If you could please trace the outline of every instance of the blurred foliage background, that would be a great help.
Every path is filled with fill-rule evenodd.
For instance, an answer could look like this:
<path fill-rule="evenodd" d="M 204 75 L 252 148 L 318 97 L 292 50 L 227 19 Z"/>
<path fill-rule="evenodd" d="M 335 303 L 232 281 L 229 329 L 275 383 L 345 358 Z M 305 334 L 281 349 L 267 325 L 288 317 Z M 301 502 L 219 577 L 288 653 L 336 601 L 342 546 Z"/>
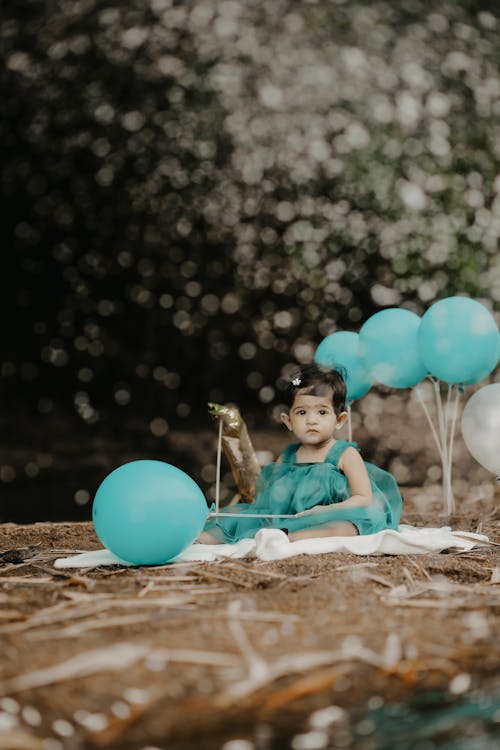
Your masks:
<path fill-rule="evenodd" d="M 267 431 L 277 423 L 283 387 L 296 362 L 309 362 L 321 338 L 336 330 L 357 330 L 370 315 L 386 306 L 401 306 L 421 314 L 437 299 L 457 293 L 475 296 L 498 317 L 500 298 L 500 10 L 496 1 L 369 0 L 222 0 L 27 0 L 23 3 L 5 0 L 0 25 L 3 57 L 1 126 L 3 219 L 2 452 L 0 475 L 3 500 L 0 518 L 89 517 L 91 495 L 107 471 L 131 457 L 164 457 L 189 471 L 211 494 L 214 480 L 213 429 L 206 414 L 207 400 L 238 403 L 261 450 L 274 451 Z M 408 392 L 376 388 L 355 407 L 354 426 L 371 459 L 391 468 L 402 483 L 425 483 L 440 479 L 424 422 L 416 430 L 417 410 Z M 483 480 L 476 464 L 456 476 L 469 484 Z M 225 476 L 224 493 L 232 494 L 231 479 Z"/>

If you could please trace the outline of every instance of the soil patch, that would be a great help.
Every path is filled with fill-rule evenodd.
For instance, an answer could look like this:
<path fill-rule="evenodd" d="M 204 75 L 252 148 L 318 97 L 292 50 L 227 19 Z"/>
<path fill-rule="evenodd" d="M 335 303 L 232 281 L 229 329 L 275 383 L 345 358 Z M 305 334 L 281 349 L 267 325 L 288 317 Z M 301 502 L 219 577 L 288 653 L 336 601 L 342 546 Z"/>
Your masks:
<path fill-rule="evenodd" d="M 58 556 L 101 547 L 90 522 L 0 526 L 0 634 L 2 655 L 0 693 L 0 748 L 32 748 L 42 750 L 83 750 L 102 747 L 141 748 L 220 747 L 227 738 L 251 738 L 255 748 L 278 747 L 277 740 L 306 729 L 312 713 L 330 707 L 325 720 L 337 741 L 348 747 L 356 719 L 369 706 L 388 704 L 436 689 L 451 697 L 479 689 L 491 692 L 500 688 L 500 642 L 494 636 L 500 625 L 500 546 L 484 545 L 472 551 L 398 557 L 358 556 L 340 553 L 298 557 L 271 563 L 249 560 L 181 564 L 142 568 L 105 567 L 82 571 L 58 571 L 52 565 Z M 404 522 L 481 532 L 500 542 L 500 514 L 493 505 L 480 507 L 461 502 L 461 512 L 451 519 L 440 518 L 436 509 L 418 513 L 414 493 L 406 492 Z"/>

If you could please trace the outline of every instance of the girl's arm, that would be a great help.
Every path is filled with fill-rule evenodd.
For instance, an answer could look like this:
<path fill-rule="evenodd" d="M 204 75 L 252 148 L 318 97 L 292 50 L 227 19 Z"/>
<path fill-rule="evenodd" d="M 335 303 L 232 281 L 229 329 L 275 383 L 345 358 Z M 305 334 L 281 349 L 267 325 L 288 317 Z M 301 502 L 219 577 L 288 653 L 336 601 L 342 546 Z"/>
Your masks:
<path fill-rule="evenodd" d="M 341 502 L 335 503 L 335 507 L 362 507 L 370 505 L 372 501 L 372 493 L 370 480 L 363 460 L 357 450 L 350 446 L 344 452 L 339 463 L 339 467 L 343 472 L 348 480 L 351 496 L 347 499 Z M 295 515 L 299 516 L 324 511 L 331 506 L 325 505 L 317 505 Z"/>
<path fill-rule="evenodd" d="M 358 451 L 352 447 L 348 447 L 342 455 L 339 463 L 339 467 L 344 473 L 348 481 L 351 492 L 351 498 L 336 504 L 345 506 L 360 507 L 370 505 L 372 501 L 372 493 L 370 481 L 365 464 Z"/>

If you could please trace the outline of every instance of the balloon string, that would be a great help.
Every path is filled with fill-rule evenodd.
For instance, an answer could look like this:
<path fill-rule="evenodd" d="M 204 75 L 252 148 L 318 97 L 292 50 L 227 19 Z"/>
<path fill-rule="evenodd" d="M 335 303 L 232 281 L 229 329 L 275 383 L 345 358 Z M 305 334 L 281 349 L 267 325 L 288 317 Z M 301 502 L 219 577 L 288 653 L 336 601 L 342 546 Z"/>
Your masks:
<path fill-rule="evenodd" d="M 439 385 L 439 381 L 432 379 L 434 390 L 435 401 L 438 418 L 438 424 L 440 435 L 441 441 L 442 457 L 444 462 L 446 462 L 446 440 L 445 436 L 446 434 L 445 429 L 443 407 L 442 403 L 440 390 Z"/>
<path fill-rule="evenodd" d="M 447 393 L 445 411 L 445 423 L 448 427 L 450 415 L 451 393 L 452 395 L 453 386 L 452 384 L 448 384 L 448 388 Z"/>
<path fill-rule="evenodd" d="M 455 502 L 452 490 L 452 483 L 451 479 L 452 475 L 452 469 L 453 453 L 455 430 L 458 412 L 458 408 L 460 395 L 460 389 L 457 385 L 451 423 L 450 435 L 449 437 L 448 460 L 448 484 L 450 492 L 450 497 L 449 495 L 450 503 L 449 512 L 455 511 Z"/>
<path fill-rule="evenodd" d="M 448 384 L 444 414 L 445 437 L 446 443 L 446 465 L 444 469 L 446 508 L 448 514 L 450 514 L 454 508 L 454 502 L 451 484 L 451 469 L 449 448 L 450 446 L 449 438 L 451 437 L 449 428 L 450 424 L 450 416 L 451 396 L 453 388 L 453 384 Z"/>
<path fill-rule="evenodd" d="M 458 403 L 455 397 L 455 401 L 453 414 L 450 427 L 450 420 L 451 402 L 454 384 L 448 384 L 446 403 L 443 418 L 443 424 L 444 428 L 443 435 L 444 458 L 443 467 L 443 486 L 446 503 L 446 509 L 449 515 L 455 510 L 455 502 L 453 494 L 451 475 L 452 473 L 452 456 L 455 426 Z M 439 390 L 437 390 L 439 397 L 439 402 L 442 412 L 442 403 Z"/>
<path fill-rule="evenodd" d="M 435 427 L 428 409 L 423 398 L 419 387 L 417 385 L 414 389 L 418 398 L 423 409 L 429 425 L 441 458 L 442 460 L 442 453 L 440 441 Z"/>
<path fill-rule="evenodd" d="M 227 517 L 260 518 L 295 518 L 297 514 L 286 514 L 246 513 L 233 513 L 222 511 L 220 512 L 212 512 L 208 513 L 208 517 L 212 517 L 216 516 Z"/>
<path fill-rule="evenodd" d="M 445 503 L 445 507 L 448 513 L 451 513 L 452 506 L 454 505 L 448 473 L 448 449 L 447 428 L 441 395 L 439 380 L 433 379 L 435 398 L 438 415 L 438 421 L 441 438 L 442 452 L 442 483 Z"/>
<path fill-rule="evenodd" d="M 352 436 L 353 438 L 352 429 L 351 411 L 351 407 L 350 404 L 347 408 L 348 418 L 348 438 L 349 442 L 352 442 Z"/>
<path fill-rule="evenodd" d="M 217 455 L 216 478 L 216 493 L 215 502 L 216 512 L 218 513 L 219 509 L 220 497 L 220 482 L 221 464 L 222 442 L 222 432 L 223 428 L 222 419 L 219 419 L 219 431 L 218 436 Z"/>

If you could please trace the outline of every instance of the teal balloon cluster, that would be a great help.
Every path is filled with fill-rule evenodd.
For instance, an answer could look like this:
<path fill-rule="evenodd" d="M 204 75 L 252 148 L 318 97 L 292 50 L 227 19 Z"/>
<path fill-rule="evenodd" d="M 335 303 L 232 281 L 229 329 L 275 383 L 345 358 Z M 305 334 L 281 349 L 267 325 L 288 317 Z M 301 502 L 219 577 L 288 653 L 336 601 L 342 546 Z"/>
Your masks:
<path fill-rule="evenodd" d="M 136 460 L 123 465 L 113 471 L 103 480 L 95 495 L 92 514 L 96 533 L 102 544 L 124 561 L 138 565 L 159 565 L 171 561 L 196 539 L 202 530 L 208 515 L 208 507 L 201 489 L 185 472 L 170 464 L 154 460 Z"/>
<path fill-rule="evenodd" d="M 414 386 L 423 379 L 427 373 L 427 368 L 420 357 L 417 341 L 418 332 L 421 320 L 418 315 L 405 309 L 395 308 L 389 308 L 373 315 L 361 328 L 359 336 L 359 352 L 361 360 L 372 377 L 374 381 L 396 388 L 404 388 Z"/>
<path fill-rule="evenodd" d="M 342 366 L 346 372 L 347 400 L 351 402 L 360 398 L 368 392 L 373 382 L 359 357 L 359 337 L 357 333 L 344 331 L 340 331 L 331 334 L 324 339 L 317 348 L 315 355 L 315 362 L 326 367 Z"/>
<path fill-rule="evenodd" d="M 359 333 L 339 331 L 329 335 L 318 346 L 314 358 L 317 364 L 329 367 L 342 366 L 347 372 L 347 402 L 350 403 L 364 395 L 375 382 L 395 388 L 403 388 L 415 386 L 428 374 L 450 384 L 475 384 L 492 372 L 500 358 L 500 334 L 494 318 L 483 304 L 467 297 L 455 296 L 435 302 L 421 318 L 411 311 L 400 308 L 387 308 L 371 316 L 360 329 Z"/>
<path fill-rule="evenodd" d="M 495 320 L 485 306 L 472 299 L 464 297 L 450 297 L 437 302 L 429 308 L 423 316 L 418 335 L 419 350 L 423 361 L 428 369 L 436 378 L 452 384 L 475 384 L 490 374 L 495 367 L 500 357 L 500 336 Z"/>

